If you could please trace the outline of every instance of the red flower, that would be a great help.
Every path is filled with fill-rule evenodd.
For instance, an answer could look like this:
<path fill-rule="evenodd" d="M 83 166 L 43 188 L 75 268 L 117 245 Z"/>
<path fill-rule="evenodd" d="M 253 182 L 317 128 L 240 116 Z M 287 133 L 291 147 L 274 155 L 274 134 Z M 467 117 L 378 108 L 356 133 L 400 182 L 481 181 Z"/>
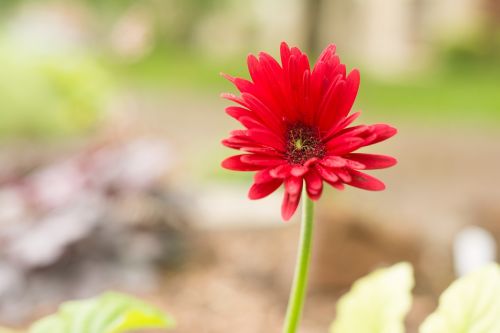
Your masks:
<path fill-rule="evenodd" d="M 258 58 L 253 55 L 248 56 L 248 66 L 252 81 L 223 75 L 241 91 L 241 96 L 226 93 L 221 96 L 240 105 L 227 107 L 226 112 L 240 122 L 246 129 L 232 131 L 229 138 L 222 141 L 225 146 L 246 152 L 226 159 L 221 163 L 224 168 L 239 171 L 256 171 L 254 182 L 249 192 L 249 199 L 259 199 L 267 196 L 284 184 L 284 197 L 282 207 L 282 218 L 287 221 L 294 213 L 299 203 L 304 180 L 308 196 L 315 201 L 320 197 L 323 187 L 323 181 L 338 189 L 343 189 L 345 184 L 372 191 L 384 190 L 385 186 L 381 181 L 357 170 L 379 169 L 393 166 L 397 161 L 392 157 L 381 155 L 354 153 L 357 149 L 383 141 L 396 134 L 396 129 L 386 124 L 362 125 L 348 127 L 361 113 L 349 114 L 357 94 L 360 80 L 359 72 L 355 68 L 346 76 L 346 68 L 335 54 L 335 45 L 330 45 L 323 51 L 314 67 L 310 68 L 308 56 L 295 47 L 291 48 L 285 43 L 281 43 L 281 65 L 267 53 L 261 52 Z"/>

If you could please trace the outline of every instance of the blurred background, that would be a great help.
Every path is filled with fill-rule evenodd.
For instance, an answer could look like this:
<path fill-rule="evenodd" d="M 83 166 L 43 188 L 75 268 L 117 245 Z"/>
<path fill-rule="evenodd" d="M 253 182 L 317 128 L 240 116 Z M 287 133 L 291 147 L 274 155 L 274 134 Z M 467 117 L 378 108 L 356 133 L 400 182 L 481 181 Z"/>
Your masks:
<path fill-rule="evenodd" d="M 417 283 L 414 305 L 407 322 L 409 332 L 416 332 L 417 324 L 434 309 L 438 294 L 456 277 L 482 263 L 498 258 L 500 235 L 500 1 L 496 0 L 248 0 L 105 0 L 1 0 L 0 13 L 0 325 L 22 328 L 68 299 L 92 296 L 109 288 L 132 293 L 170 310 L 180 323 L 175 332 L 280 332 L 292 276 L 298 235 L 298 213 L 292 222 L 282 223 L 279 214 L 281 192 L 254 203 L 245 198 L 252 176 L 221 170 L 219 161 L 233 153 L 219 143 L 237 124 L 223 113 L 227 103 L 219 99 L 219 92 L 235 90 L 218 72 L 247 77 L 245 55 L 263 50 L 277 56 L 281 40 L 296 45 L 315 57 L 328 43 L 335 43 L 346 67 L 361 69 L 362 81 L 355 109 L 364 111 L 360 122 L 387 122 L 399 128 L 397 137 L 375 148 L 377 152 L 396 156 L 400 162 L 395 168 L 372 173 L 386 181 L 387 190 L 378 194 L 349 189 L 341 193 L 328 188 L 319 204 L 309 295 L 303 321 L 303 333 L 325 332 L 335 313 L 335 300 L 350 287 L 352 282 L 375 268 L 404 260 L 415 265 Z"/>

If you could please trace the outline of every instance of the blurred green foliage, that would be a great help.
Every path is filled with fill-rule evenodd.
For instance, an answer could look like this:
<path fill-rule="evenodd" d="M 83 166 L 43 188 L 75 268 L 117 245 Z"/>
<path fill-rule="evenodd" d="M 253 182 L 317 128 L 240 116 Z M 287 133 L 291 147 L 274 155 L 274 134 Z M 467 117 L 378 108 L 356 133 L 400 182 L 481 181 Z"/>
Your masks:
<path fill-rule="evenodd" d="M 93 56 L 82 54 L 60 54 L 38 53 L 31 50 L 25 50 L 4 39 L 0 43 L 0 102 L 2 113 L 2 120 L 0 124 L 0 137 L 49 137 L 81 133 L 91 128 L 101 115 L 107 94 L 111 86 L 109 77 L 106 71 Z"/>
<path fill-rule="evenodd" d="M 124 294 L 113 292 L 108 292 L 97 297 L 85 300 L 73 301 L 62 304 L 58 312 L 50 316 L 43 318 L 32 325 L 29 330 L 30 333 L 120 333 L 150 329 L 169 329 L 175 326 L 175 321 L 170 315 L 157 308 L 145 303 L 140 300 Z"/>
<path fill-rule="evenodd" d="M 57 312 L 53 314 L 42 318 L 31 325 L 27 332 L 32 333 L 122 333 L 140 330 L 142 332 L 146 330 L 157 329 L 167 330 L 175 327 L 175 321 L 171 315 L 166 313 L 160 309 L 128 295 L 115 292 L 108 292 L 93 298 L 66 302 L 62 304 Z M 19 331 L 14 331 L 6 328 L 0 327 L 0 333 L 22 333 Z"/>

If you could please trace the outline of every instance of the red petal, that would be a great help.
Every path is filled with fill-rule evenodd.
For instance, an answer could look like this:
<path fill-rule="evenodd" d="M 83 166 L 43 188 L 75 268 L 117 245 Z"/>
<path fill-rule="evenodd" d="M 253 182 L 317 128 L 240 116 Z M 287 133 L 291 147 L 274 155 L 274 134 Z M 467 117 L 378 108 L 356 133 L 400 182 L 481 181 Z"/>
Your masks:
<path fill-rule="evenodd" d="M 327 139 L 327 138 L 323 139 L 328 146 L 334 147 L 339 145 L 344 140 L 350 138 L 359 137 L 361 138 L 363 134 L 368 133 L 372 133 L 371 127 L 366 125 L 357 125 L 359 126 L 349 127 L 337 132 L 335 135 Z"/>
<path fill-rule="evenodd" d="M 338 168 L 345 167 L 346 165 L 346 161 L 344 158 L 337 156 L 327 156 L 322 160 L 318 163 L 327 167 L 334 168 Z"/>
<path fill-rule="evenodd" d="M 241 156 L 240 160 L 244 163 L 261 166 L 269 167 L 276 166 L 284 162 L 283 161 L 282 159 L 278 157 L 272 157 L 264 155 L 250 154 L 247 155 L 241 155 Z"/>
<path fill-rule="evenodd" d="M 295 165 L 297 166 L 293 166 L 290 172 L 292 176 L 299 177 L 300 177 L 307 173 L 309 169 L 308 167 L 300 165 L 299 166 Z"/>
<path fill-rule="evenodd" d="M 361 114 L 361 112 L 356 112 L 347 117 L 342 121 L 338 124 L 340 130 L 348 126 L 354 122 Z"/>
<path fill-rule="evenodd" d="M 341 140 L 336 141 L 336 145 L 334 147 L 333 145 L 329 147 L 328 153 L 332 154 L 333 155 L 343 155 L 358 149 L 364 145 L 365 141 L 364 139 L 355 137 L 349 137 Z"/>
<path fill-rule="evenodd" d="M 246 79 L 238 78 L 232 76 L 224 73 L 220 73 L 221 75 L 235 85 L 237 89 L 241 92 L 248 92 L 253 93 L 255 90 L 254 84 Z"/>
<path fill-rule="evenodd" d="M 350 173 L 352 177 L 351 182 L 345 182 L 349 185 L 363 189 L 373 191 L 380 191 L 385 189 L 385 184 L 376 178 L 360 172 L 351 169 Z"/>
<path fill-rule="evenodd" d="M 368 144 L 374 144 L 383 141 L 397 134 L 397 129 L 389 125 L 385 124 L 377 124 L 369 126 L 373 132 L 376 136 L 377 137 Z"/>
<path fill-rule="evenodd" d="M 241 123 L 244 126 L 248 129 L 257 128 L 266 129 L 266 128 L 263 124 L 258 121 L 252 116 L 243 116 L 238 119 Z"/>
<path fill-rule="evenodd" d="M 363 164 L 365 167 L 365 169 L 381 169 L 390 167 L 396 164 L 397 160 L 392 157 L 384 155 L 369 154 L 355 153 L 350 154 L 343 156 L 350 160 L 356 161 Z"/>
<path fill-rule="evenodd" d="M 288 65 L 289 59 L 291 54 L 290 49 L 286 42 L 282 42 L 280 46 L 280 54 L 282 65 L 285 70 L 287 70 L 286 66 Z"/>
<path fill-rule="evenodd" d="M 275 178 L 285 178 L 289 176 L 290 176 L 290 172 L 292 167 L 288 164 L 282 164 L 270 170 L 270 175 Z"/>
<path fill-rule="evenodd" d="M 302 53 L 299 49 L 300 55 L 298 58 L 298 61 L 300 76 L 299 78 L 302 78 L 305 71 L 310 71 L 310 65 L 308 57 L 305 53 Z"/>
<path fill-rule="evenodd" d="M 322 86 L 325 80 L 324 75 L 324 70 L 327 65 L 321 62 L 317 62 L 310 77 L 310 103 L 313 116 L 314 123 L 317 123 L 319 120 L 319 109 L 318 104 L 319 106 L 322 96 Z"/>
<path fill-rule="evenodd" d="M 267 74 L 271 76 L 269 82 L 270 83 L 276 82 L 275 80 L 280 78 L 282 74 L 282 69 L 279 63 L 272 56 L 265 52 L 260 52 L 259 55 L 259 61 L 264 69 L 266 70 Z"/>
<path fill-rule="evenodd" d="M 247 93 L 242 93 L 242 97 L 239 97 L 233 94 L 229 93 L 222 93 L 221 96 L 223 98 L 239 104 L 244 107 L 255 113 L 255 116 L 259 118 L 265 125 L 274 131 L 278 132 L 281 131 L 282 124 L 274 113 L 269 110 L 269 108 L 256 97 L 254 95 Z"/>
<path fill-rule="evenodd" d="M 246 138 L 236 137 L 230 137 L 230 138 L 222 140 L 222 144 L 230 148 L 237 149 L 245 148 L 246 149 L 251 147 L 255 147 L 259 146 L 254 142 L 250 141 Z"/>
<path fill-rule="evenodd" d="M 302 82 L 300 89 L 297 93 L 298 97 L 298 108 L 303 116 L 303 120 L 308 124 L 313 123 L 314 119 L 314 113 L 309 111 L 315 107 L 309 103 L 311 103 L 310 97 L 311 93 L 310 88 L 310 71 L 306 70 L 303 75 Z"/>
<path fill-rule="evenodd" d="M 323 186 L 322 178 L 321 177 L 316 170 L 312 169 L 311 171 L 306 174 L 304 178 L 306 183 L 306 189 L 309 196 L 312 200 L 316 200 L 320 198 L 322 192 Z"/>
<path fill-rule="evenodd" d="M 318 63 L 323 62 L 327 62 L 335 55 L 336 49 L 336 45 L 334 44 L 329 44 L 322 52 L 318 58 L 317 64 Z"/>
<path fill-rule="evenodd" d="M 341 102 L 342 97 L 344 94 L 345 86 L 345 82 L 340 74 L 336 77 L 335 77 L 328 90 L 324 95 L 318 110 L 319 122 L 319 126 L 325 131 L 331 128 L 332 122 L 338 112 L 338 108 Z"/>
<path fill-rule="evenodd" d="M 299 195 L 302 188 L 303 179 L 300 177 L 290 177 L 285 180 L 285 190 L 291 194 L 295 194 L 299 193 Z"/>
<path fill-rule="evenodd" d="M 304 163 L 304 166 L 309 168 L 310 167 L 316 163 L 319 159 L 320 158 L 314 157 L 313 157 L 309 159 Z"/>
<path fill-rule="evenodd" d="M 320 166 L 322 165 L 317 164 L 316 167 L 316 169 L 321 177 L 326 181 L 330 183 L 334 183 L 338 181 L 339 179 L 337 175 L 336 175 L 334 171 L 327 168 Z"/>
<path fill-rule="evenodd" d="M 340 89 L 334 93 L 332 98 L 328 99 L 322 111 L 321 124 L 323 130 L 327 131 L 333 127 L 334 127 L 347 116 L 351 109 L 357 94 L 359 86 L 359 73 L 357 70 L 353 70 L 346 79 L 342 72 L 342 78 L 338 84 Z M 345 68 L 343 65 L 339 65 L 344 73 Z"/>
<path fill-rule="evenodd" d="M 334 183 L 329 183 L 330 185 L 338 190 L 344 190 L 345 187 L 343 183 L 339 181 Z"/>
<path fill-rule="evenodd" d="M 258 184 L 261 183 L 265 183 L 275 179 L 275 178 L 270 175 L 270 172 L 271 168 L 269 168 L 267 169 L 261 170 L 255 173 L 254 178 L 254 183 Z"/>
<path fill-rule="evenodd" d="M 342 130 L 351 124 L 360 116 L 361 112 L 357 112 L 345 118 L 336 125 L 330 129 L 328 133 L 326 134 L 322 140 L 323 142 L 327 142 L 331 140 L 332 137 L 338 134 L 338 132 Z"/>
<path fill-rule="evenodd" d="M 350 169 L 353 169 L 362 170 L 366 169 L 366 166 L 363 164 L 359 162 L 352 160 L 350 160 L 346 159 L 346 167 Z"/>
<path fill-rule="evenodd" d="M 261 81 L 260 64 L 257 58 L 253 54 L 249 54 L 247 58 L 247 64 L 250 75 L 254 83 L 257 82 Z"/>
<path fill-rule="evenodd" d="M 283 152 L 284 148 L 284 144 L 283 140 L 273 133 L 268 130 L 263 129 L 259 129 L 253 128 L 255 129 L 249 129 L 247 133 L 248 137 L 252 140 L 262 145 L 272 147 Z"/>
<path fill-rule="evenodd" d="M 248 107 L 244 101 L 244 100 L 234 94 L 230 93 L 221 93 L 220 95 L 222 99 L 223 98 L 228 100 L 239 104 L 245 107 Z"/>
<path fill-rule="evenodd" d="M 272 180 L 264 183 L 254 183 L 250 189 L 248 195 L 249 199 L 254 200 L 260 199 L 265 197 L 269 195 L 275 191 L 276 189 L 280 187 L 283 182 L 283 180 L 275 179 Z"/>
<path fill-rule="evenodd" d="M 263 169 L 263 167 L 261 166 L 248 164 L 241 161 L 241 157 L 246 155 L 236 155 L 225 159 L 221 164 L 224 168 L 231 170 L 238 171 L 255 171 Z"/>
<path fill-rule="evenodd" d="M 285 183 L 285 191 L 283 200 L 282 205 L 282 217 L 286 222 L 292 217 L 296 210 L 300 201 L 301 192 L 302 186 L 302 179 L 297 185 L 295 180 L 291 180 L 287 179 Z M 291 182 L 295 183 L 292 186 L 293 192 L 289 192 L 287 188 L 287 182 Z"/>
<path fill-rule="evenodd" d="M 231 137 L 233 137 L 243 139 L 247 139 L 247 130 L 232 130 L 230 133 Z"/>
<path fill-rule="evenodd" d="M 255 153 L 256 154 L 272 156 L 281 157 L 280 153 L 275 149 L 270 147 L 241 147 L 240 150 L 251 153 Z"/>
<path fill-rule="evenodd" d="M 348 183 L 352 181 L 352 177 L 350 173 L 345 169 L 335 169 L 335 171 L 334 171 L 337 175 L 343 182 Z"/>
<path fill-rule="evenodd" d="M 255 116 L 253 112 L 247 109 L 241 107 L 235 106 L 230 106 L 225 109 L 225 110 L 227 114 L 234 118 L 238 120 L 242 117 L 245 116 L 251 117 Z"/>
<path fill-rule="evenodd" d="M 277 115 L 268 108 L 268 106 L 255 96 L 251 94 L 246 93 L 242 93 L 242 98 L 247 108 L 255 112 L 264 123 L 272 130 L 278 132 L 281 130 L 283 124 L 279 121 L 279 116 Z"/>
<path fill-rule="evenodd" d="M 350 111 L 353 105 L 357 95 L 359 89 L 360 81 L 360 74 L 358 70 L 354 68 L 346 78 L 347 85 L 346 83 L 345 95 L 343 97 L 342 104 L 339 111 L 338 118 L 336 118 L 334 123 L 337 123 L 339 120 L 344 118 Z"/>

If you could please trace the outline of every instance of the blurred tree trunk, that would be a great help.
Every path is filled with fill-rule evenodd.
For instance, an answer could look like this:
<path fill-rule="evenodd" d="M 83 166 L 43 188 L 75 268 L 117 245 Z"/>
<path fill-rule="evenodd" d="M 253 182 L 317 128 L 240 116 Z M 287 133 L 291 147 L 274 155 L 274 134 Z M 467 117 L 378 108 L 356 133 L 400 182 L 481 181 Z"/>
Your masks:
<path fill-rule="evenodd" d="M 308 52 L 313 56 L 318 55 L 320 46 L 319 43 L 319 37 L 321 26 L 321 10 L 323 6 L 323 0 L 306 0 L 304 5 L 305 9 L 305 29 L 306 33 L 305 40 L 305 46 Z"/>

